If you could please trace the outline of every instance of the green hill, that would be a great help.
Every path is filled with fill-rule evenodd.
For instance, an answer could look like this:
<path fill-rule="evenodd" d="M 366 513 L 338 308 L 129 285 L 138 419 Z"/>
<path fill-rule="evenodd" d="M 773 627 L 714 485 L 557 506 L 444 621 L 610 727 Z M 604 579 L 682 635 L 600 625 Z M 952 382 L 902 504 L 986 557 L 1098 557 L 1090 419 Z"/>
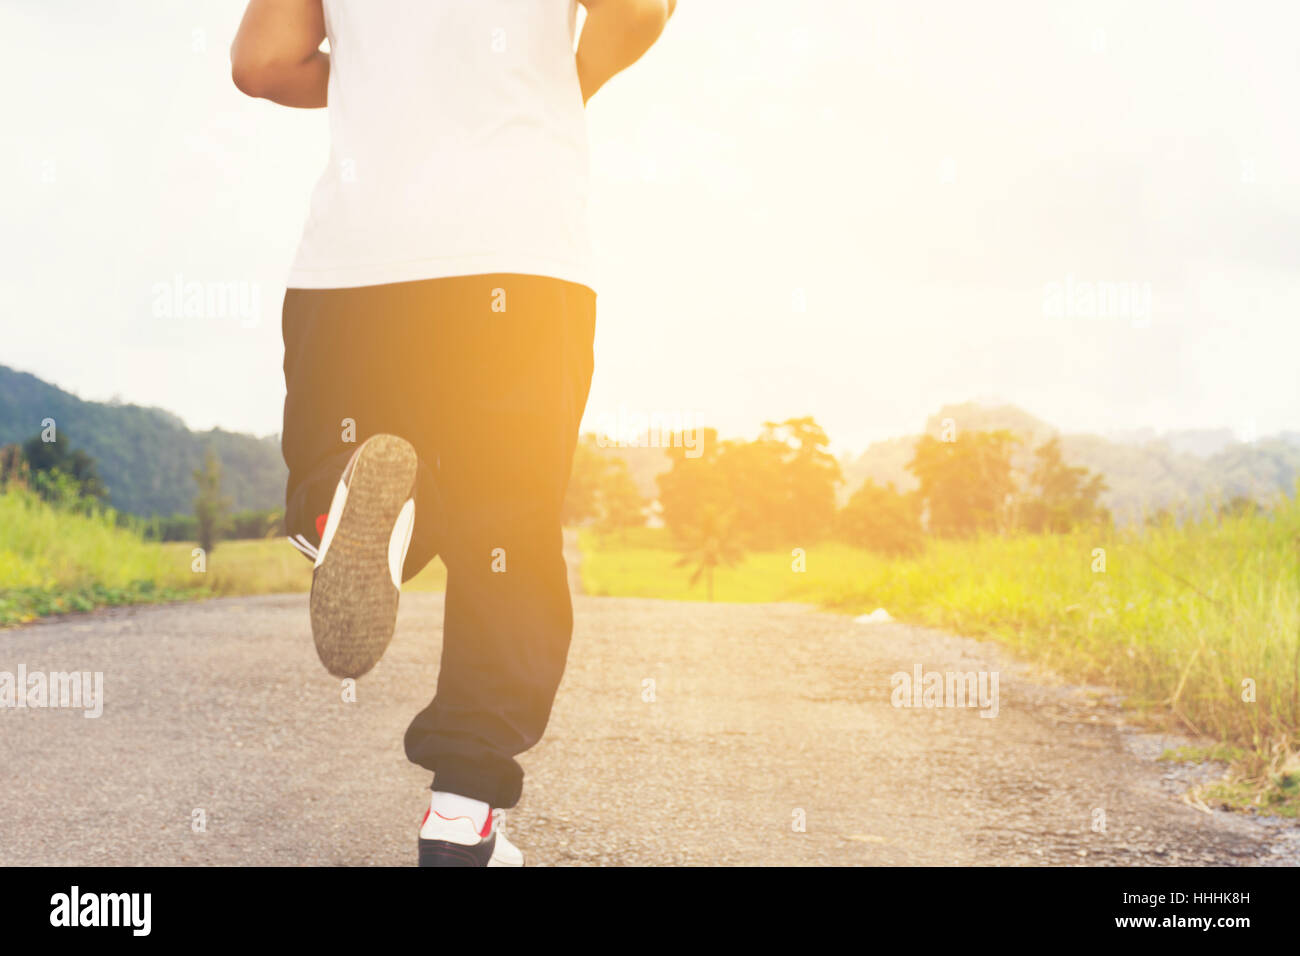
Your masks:
<path fill-rule="evenodd" d="M 196 489 L 191 472 L 201 465 L 205 448 L 210 444 L 222 464 L 223 492 L 231 498 L 234 510 L 282 507 L 286 472 L 276 437 L 261 438 L 219 430 L 193 432 L 178 417 L 163 410 L 132 405 L 85 401 L 32 375 L 0 366 L 0 445 L 20 442 L 41 432 L 43 419 L 53 418 L 61 435 L 96 459 L 99 472 L 109 490 L 111 504 L 120 510 L 140 515 L 190 513 Z"/>

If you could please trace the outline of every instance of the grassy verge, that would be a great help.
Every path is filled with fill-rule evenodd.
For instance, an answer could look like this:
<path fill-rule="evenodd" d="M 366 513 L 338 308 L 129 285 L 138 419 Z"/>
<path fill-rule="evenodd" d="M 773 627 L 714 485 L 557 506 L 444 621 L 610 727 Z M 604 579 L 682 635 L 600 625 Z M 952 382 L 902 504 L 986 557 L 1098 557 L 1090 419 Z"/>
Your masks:
<path fill-rule="evenodd" d="M 186 565 L 178 567 L 166 557 L 159 546 L 146 543 L 130 530 L 119 528 L 106 516 L 90 516 L 54 509 L 26 491 L 10 490 L 0 495 L 0 625 L 14 624 L 46 614 L 86 610 L 97 606 L 172 600 L 191 596 L 202 587 Z"/>
<path fill-rule="evenodd" d="M 205 578 L 203 586 L 207 594 L 213 596 L 228 596 L 307 592 L 311 588 L 312 564 L 281 538 L 257 540 L 221 541 L 212 554 L 208 555 L 205 574 L 193 576 Z M 445 589 L 445 569 L 440 561 L 434 560 L 413 579 L 403 584 L 402 592 L 441 591 Z M 192 561 L 192 543 L 168 543 L 159 546 L 171 563 L 188 569 Z"/>
<path fill-rule="evenodd" d="M 1186 526 L 1048 536 L 993 537 L 967 541 L 931 541 L 922 555 L 910 560 L 890 560 L 839 544 L 805 545 L 807 571 L 796 573 L 789 552 L 750 554 L 739 567 L 717 571 L 714 596 L 721 601 L 804 601 L 856 614 L 883 607 L 900 620 L 999 641 L 1027 659 L 1047 665 L 1071 680 L 1116 686 L 1141 715 L 1152 722 L 1174 724 L 1235 748 L 1233 784 L 1204 790 L 1205 799 L 1293 816 L 1300 807 L 1300 526 L 1300 504 L 1290 498 L 1270 515 L 1211 518 Z M 701 600 L 704 589 L 687 587 L 689 570 L 673 567 L 677 557 L 664 532 L 643 529 L 620 541 L 583 532 L 583 581 L 588 593 Z"/>
<path fill-rule="evenodd" d="M 281 539 L 221 542 L 206 558 L 206 571 L 194 571 L 193 544 L 145 542 L 131 530 L 117 527 L 108 516 L 79 514 L 53 508 L 25 491 L 10 490 L 0 494 L 0 626 L 12 625 L 50 614 L 89 610 L 95 607 L 206 598 L 214 596 L 304 592 L 311 586 L 311 564 Z M 437 560 L 405 585 L 403 591 L 441 591 L 445 585 L 445 569 Z"/>

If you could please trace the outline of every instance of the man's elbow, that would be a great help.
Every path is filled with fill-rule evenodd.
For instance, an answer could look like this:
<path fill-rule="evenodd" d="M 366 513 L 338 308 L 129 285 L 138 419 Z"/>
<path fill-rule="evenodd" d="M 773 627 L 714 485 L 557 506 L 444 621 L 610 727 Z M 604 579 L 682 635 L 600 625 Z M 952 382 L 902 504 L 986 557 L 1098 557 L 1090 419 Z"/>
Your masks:
<path fill-rule="evenodd" d="M 676 0 L 625 0 L 632 9 L 631 16 L 643 28 L 661 31 L 674 11 L 676 4 Z"/>
<path fill-rule="evenodd" d="M 233 83 L 239 91 L 253 98 L 266 98 L 274 85 L 277 69 L 276 64 L 241 53 L 236 47 L 231 50 L 231 75 Z"/>
<path fill-rule="evenodd" d="M 232 56 L 231 67 L 231 78 L 236 88 L 241 92 L 251 97 L 260 97 L 264 81 L 260 70 L 251 64 Z"/>
<path fill-rule="evenodd" d="M 582 0 L 589 10 L 599 7 L 615 9 L 629 29 L 636 32 L 657 32 L 661 31 L 676 8 L 676 0 Z"/>

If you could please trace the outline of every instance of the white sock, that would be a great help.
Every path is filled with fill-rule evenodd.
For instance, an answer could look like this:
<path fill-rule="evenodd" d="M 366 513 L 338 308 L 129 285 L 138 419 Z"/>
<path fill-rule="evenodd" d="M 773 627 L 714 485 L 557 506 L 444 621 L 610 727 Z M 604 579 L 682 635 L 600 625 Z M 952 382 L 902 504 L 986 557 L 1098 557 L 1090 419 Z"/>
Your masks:
<path fill-rule="evenodd" d="M 474 824 L 475 830 L 481 832 L 486 824 L 491 808 L 487 803 L 450 792 L 433 791 L 431 798 L 431 811 L 446 819 L 453 819 L 459 817 L 468 817 Z"/>

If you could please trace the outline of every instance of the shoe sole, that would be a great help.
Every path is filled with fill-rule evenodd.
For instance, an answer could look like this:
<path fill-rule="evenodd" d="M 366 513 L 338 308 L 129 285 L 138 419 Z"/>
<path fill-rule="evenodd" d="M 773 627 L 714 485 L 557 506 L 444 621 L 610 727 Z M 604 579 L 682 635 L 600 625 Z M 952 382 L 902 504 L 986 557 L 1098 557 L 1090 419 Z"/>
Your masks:
<path fill-rule="evenodd" d="M 395 625 L 400 588 L 394 586 L 388 563 L 390 540 L 399 513 L 413 492 L 419 460 L 412 446 L 405 440 L 393 435 L 378 435 L 368 440 L 358 452 L 347 487 L 347 497 L 334 534 L 321 564 L 314 569 L 310 603 L 312 631 L 319 658 L 331 675 L 352 678 L 364 675 L 379 661 L 391 641 Z"/>

